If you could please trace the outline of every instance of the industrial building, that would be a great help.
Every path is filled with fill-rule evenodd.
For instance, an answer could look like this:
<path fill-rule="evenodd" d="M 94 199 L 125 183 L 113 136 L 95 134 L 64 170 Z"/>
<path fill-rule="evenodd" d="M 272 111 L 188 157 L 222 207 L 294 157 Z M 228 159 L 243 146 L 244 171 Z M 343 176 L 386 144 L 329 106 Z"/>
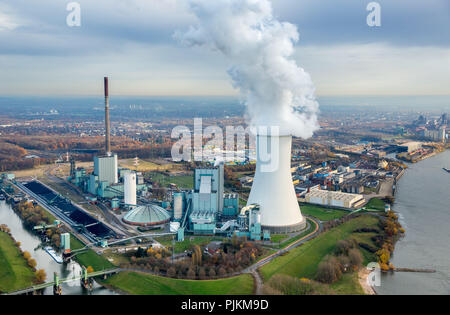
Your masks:
<path fill-rule="evenodd" d="M 184 220 L 187 230 L 197 235 L 211 235 L 216 234 L 216 226 L 222 221 L 228 218 L 237 216 L 239 211 L 239 198 L 238 194 L 224 194 L 224 165 L 222 164 L 216 167 L 199 168 L 194 171 L 194 190 L 187 192 L 177 192 L 173 194 L 173 218 L 176 222 Z"/>
<path fill-rule="evenodd" d="M 403 143 L 399 145 L 398 144 L 399 151 L 402 152 L 407 152 L 409 153 L 417 150 L 423 147 L 421 142 L 416 142 L 412 141 L 410 142 Z"/>
<path fill-rule="evenodd" d="M 224 193 L 224 166 L 222 162 L 219 166 L 194 169 L 194 189 L 190 191 L 173 193 L 172 207 L 173 211 L 171 226 L 171 232 L 178 232 L 178 240 L 183 240 L 185 231 L 194 235 L 218 235 L 231 236 L 233 235 L 244 236 L 252 240 L 258 241 L 264 239 L 270 239 L 270 230 L 263 231 L 261 224 L 261 218 L 259 205 L 252 205 L 239 211 L 239 195 L 234 193 Z"/>
<path fill-rule="evenodd" d="M 105 154 L 94 157 L 94 169 L 91 174 L 87 174 L 86 168 L 75 168 L 75 161 L 71 159 L 71 171 L 69 181 L 81 188 L 85 192 L 100 198 L 109 199 L 114 199 L 111 203 L 113 208 L 117 208 L 117 198 L 123 198 L 123 204 L 129 207 L 136 205 L 136 191 L 144 195 L 147 191 L 147 187 L 144 183 L 142 173 L 137 173 L 133 172 L 128 169 L 118 167 L 118 155 L 111 152 L 110 133 L 109 108 L 109 95 L 108 78 L 104 77 L 105 101 Z"/>
<path fill-rule="evenodd" d="M 316 204 L 324 206 L 343 208 L 350 209 L 354 209 L 360 207 L 365 202 L 363 196 L 359 194 L 353 194 L 340 192 L 321 190 L 313 190 L 306 194 L 305 199 L 306 203 Z"/>
<path fill-rule="evenodd" d="M 445 142 L 446 140 L 446 127 L 444 126 L 441 127 L 436 129 L 427 130 L 429 129 L 424 129 L 423 132 L 423 137 L 430 140 L 437 142 Z"/>
<path fill-rule="evenodd" d="M 171 215 L 164 209 L 156 205 L 148 204 L 139 206 L 134 209 L 130 211 L 123 217 L 123 221 L 128 224 L 136 226 L 146 227 L 151 226 L 155 226 L 167 224 L 171 220 Z"/>
<path fill-rule="evenodd" d="M 62 233 L 60 236 L 60 246 L 64 253 L 70 252 L 70 234 L 68 233 Z"/>

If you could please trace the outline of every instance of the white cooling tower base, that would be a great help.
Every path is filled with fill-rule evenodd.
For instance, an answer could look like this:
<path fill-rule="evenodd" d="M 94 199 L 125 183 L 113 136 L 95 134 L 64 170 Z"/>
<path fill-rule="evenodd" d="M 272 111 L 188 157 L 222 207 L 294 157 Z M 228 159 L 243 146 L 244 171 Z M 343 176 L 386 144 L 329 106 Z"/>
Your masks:
<path fill-rule="evenodd" d="M 305 220 L 303 220 L 303 221 L 297 224 L 284 226 L 262 226 L 262 230 L 269 230 L 271 234 L 285 234 L 297 232 L 301 231 L 306 229 L 307 225 Z"/>

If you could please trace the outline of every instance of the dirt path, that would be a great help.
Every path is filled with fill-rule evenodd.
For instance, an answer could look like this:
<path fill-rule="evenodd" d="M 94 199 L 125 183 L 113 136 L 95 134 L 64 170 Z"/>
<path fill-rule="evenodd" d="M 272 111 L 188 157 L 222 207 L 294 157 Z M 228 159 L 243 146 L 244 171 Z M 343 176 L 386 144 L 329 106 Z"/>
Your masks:
<path fill-rule="evenodd" d="M 261 277 L 257 271 L 255 270 L 254 269 L 251 273 L 251 274 L 255 280 L 255 295 L 263 295 L 263 281 Z"/>

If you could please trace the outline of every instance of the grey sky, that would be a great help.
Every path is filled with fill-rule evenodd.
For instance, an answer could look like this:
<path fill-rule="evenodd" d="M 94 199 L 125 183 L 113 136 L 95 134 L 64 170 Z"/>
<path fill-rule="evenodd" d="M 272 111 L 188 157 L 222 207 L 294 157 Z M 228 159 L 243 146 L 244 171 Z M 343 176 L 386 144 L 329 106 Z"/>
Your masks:
<path fill-rule="evenodd" d="M 114 93 L 125 95 L 226 95 L 235 93 L 226 72 L 229 66 L 221 55 L 204 49 L 183 47 L 172 38 L 173 31 L 185 29 L 196 20 L 187 11 L 183 0 L 79 0 L 81 7 L 82 26 L 70 28 L 66 24 L 66 5 L 71 1 L 53 0 L 2 0 L 0 4 L 0 95 L 82 95 L 97 94 L 101 89 L 101 77 L 111 75 Z M 297 47 L 296 60 L 312 77 L 319 95 L 372 94 L 450 94 L 450 2 L 446 0 L 379 0 L 382 10 L 382 27 L 370 28 L 366 23 L 368 0 L 273 0 L 274 14 L 282 21 L 288 21 L 298 26 L 301 39 Z"/>

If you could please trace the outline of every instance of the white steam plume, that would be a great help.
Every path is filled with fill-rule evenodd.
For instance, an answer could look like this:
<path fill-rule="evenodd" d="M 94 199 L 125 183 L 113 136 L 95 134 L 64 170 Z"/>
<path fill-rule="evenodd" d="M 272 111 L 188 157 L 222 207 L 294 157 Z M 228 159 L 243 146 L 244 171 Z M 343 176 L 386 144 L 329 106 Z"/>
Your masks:
<path fill-rule="evenodd" d="M 310 77 L 291 57 L 294 51 L 294 44 L 300 40 L 296 25 L 285 22 L 280 22 L 273 16 L 271 2 L 267 0 L 188 0 L 190 10 L 194 13 L 198 20 L 198 25 L 190 27 L 188 31 L 182 33 L 176 32 L 175 37 L 183 43 L 190 46 L 208 46 L 226 56 L 232 66 L 228 72 L 232 79 L 234 87 L 239 89 L 247 108 L 247 117 L 251 126 L 279 126 L 281 135 L 292 135 L 304 138 L 311 137 L 313 133 L 318 127 L 317 117 L 318 107 L 314 94 L 314 87 Z"/>

